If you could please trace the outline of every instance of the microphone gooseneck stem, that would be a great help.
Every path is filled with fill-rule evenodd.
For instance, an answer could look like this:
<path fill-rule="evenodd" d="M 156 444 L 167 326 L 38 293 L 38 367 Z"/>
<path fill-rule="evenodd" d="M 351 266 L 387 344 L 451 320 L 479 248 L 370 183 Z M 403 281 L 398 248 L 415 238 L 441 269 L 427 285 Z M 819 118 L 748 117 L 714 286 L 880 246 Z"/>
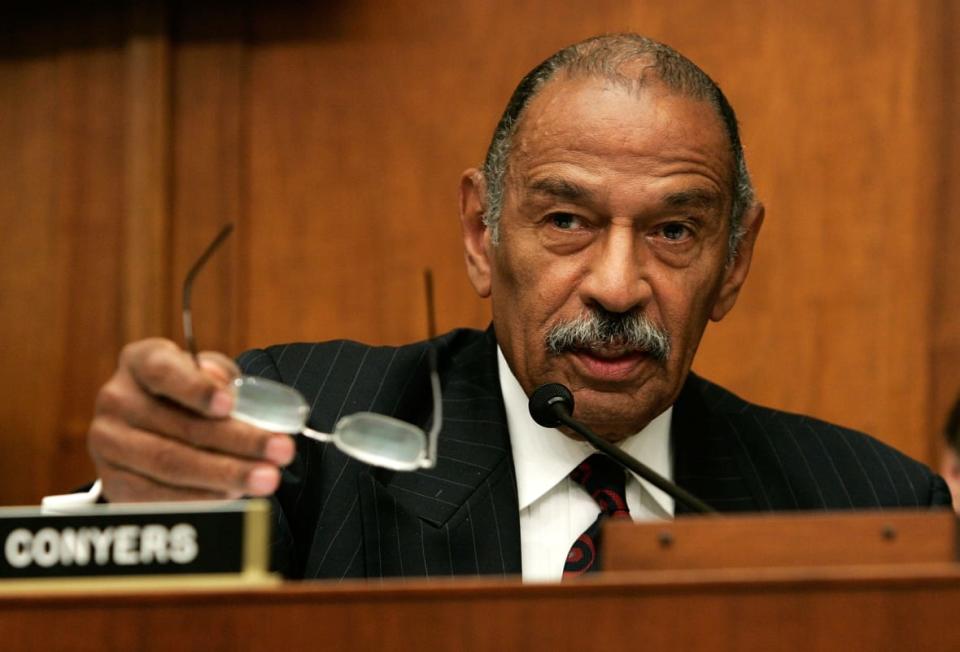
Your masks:
<path fill-rule="evenodd" d="M 613 459 L 625 468 L 633 472 L 685 505 L 693 511 L 705 514 L 716 515 L 715 510 L 705 503 L 674 483 L 670 482 L 620 449 L 620 448 L 601 438 L 570 416 L 564 403 L 558 401 L 550 405 L 559 421 L 582 436 L 596 448 Z"/>

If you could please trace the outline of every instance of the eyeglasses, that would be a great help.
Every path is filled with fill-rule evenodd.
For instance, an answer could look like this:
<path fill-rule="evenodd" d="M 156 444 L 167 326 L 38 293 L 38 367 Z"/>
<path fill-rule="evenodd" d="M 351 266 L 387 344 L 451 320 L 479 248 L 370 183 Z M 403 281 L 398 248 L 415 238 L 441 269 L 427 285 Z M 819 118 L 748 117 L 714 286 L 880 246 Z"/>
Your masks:
<path fill-rule="evenodd" d="M 442 401 L 435 349 L 431 345 L 427 349 L 433 405 L 433 417 L 429 433 L 414 425 L 392 417 L 370 412 L 358 412 L 341 418 L 336 424 L 332 433 L 319 432 L 306 426 L 310 409 L 304 397 L 294 388 L 268 379 L 252 376 L 242 376 L 233 381 L 235 401 L 231 416 L 240 421 L 274 432 L 297 433 L 320 442 L 331 443 L 344 453 L 365 463 L 398 471 L 410 471 L 422 468 L 432 468 L 436 465 L 438 436 L 442 423 Z M 208 260 L 233 231 L 233 224 L 227 224 L 191 267 L 184 281 L 182 297 L 183 330 L 186 344 L 195 362 L 199 365 L 191 309 L 191 295 L 193 282 Z M 429 312 L 428 321 L 433 335 L 432 280 L 428 271 L 425 277 Z"/>

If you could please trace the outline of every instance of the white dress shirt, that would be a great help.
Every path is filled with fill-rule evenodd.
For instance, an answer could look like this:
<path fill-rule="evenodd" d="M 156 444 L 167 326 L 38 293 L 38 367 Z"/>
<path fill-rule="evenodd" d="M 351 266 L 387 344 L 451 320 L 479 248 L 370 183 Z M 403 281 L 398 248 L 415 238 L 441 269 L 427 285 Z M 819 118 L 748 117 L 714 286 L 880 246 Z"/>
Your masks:
<path fill-rule="evenodd" d="M 529 413 L 527 397 L 498 347 L 499 377 L 505 406 L 516 473 L 520 515 L 522 575 L 524 581 L 557 581 L 561 579 L 567 555 L 574 541 L 593 523 L 601 510 L 584 488 L 569 478 L 568 474 L 596 450 L 588 443 L 571 439 L 556 429 L 544 428 L 535 423 Z M 672 457 L 669 437 L 672 412 L 672 406 L 652 420 L 642 431 L 623 440 L 617 445 L 664 477 L 672 480 Z M 631 473 L 627 477 L 626 498 L 631 516 L 635 521 L 673 518 L 674 510 L 673 498 Z"/>

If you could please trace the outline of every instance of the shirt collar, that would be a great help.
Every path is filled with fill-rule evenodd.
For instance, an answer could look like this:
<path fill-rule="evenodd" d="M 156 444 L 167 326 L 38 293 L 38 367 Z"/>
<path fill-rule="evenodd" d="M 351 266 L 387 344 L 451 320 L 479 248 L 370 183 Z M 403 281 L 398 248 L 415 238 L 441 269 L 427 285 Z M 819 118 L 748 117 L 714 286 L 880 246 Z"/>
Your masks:
<path fill-rule="evenodd" d="M 521 510 L 529 506 L 560 482 L 579 464 L 596 451 L 588 442 L 573 440 L 554 428 L 545 428 L 537 424 L 529 414 L 527 397 L 498 346 L 498 365 L 500 382 L 506 413 L 516 474 L 519 506 Z M 617 445 L 667 479 L 672 477 L 672 463 L 669 439 L 672 411 L 672 406 L 655 418 L 640 432 L 624 439 Z M 667 513 L 673 514 L 673 498 L 635 475 L 644 488 Z"/>

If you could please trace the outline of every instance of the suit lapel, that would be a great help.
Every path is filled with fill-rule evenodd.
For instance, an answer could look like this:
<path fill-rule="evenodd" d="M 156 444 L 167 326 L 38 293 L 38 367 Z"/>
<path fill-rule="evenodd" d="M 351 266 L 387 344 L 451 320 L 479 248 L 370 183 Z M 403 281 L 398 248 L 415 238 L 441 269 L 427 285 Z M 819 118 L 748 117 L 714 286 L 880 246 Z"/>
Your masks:
<path fill-rule="evenodd" d="M 770 506 L 759 476 L 745 448 L 736 421 L 729 413 L 729 409 L 747 405 L 724 390 L 690 373 L 675 406 L 672 430 L 672 444 L 674 448 L 674 478 L 676 482 L 717 510 L 723 512 L 737 512 L 769 510 Z M 690 513 L 689 509 L 678 503 L 676 510 L 677 515 Z"/>
<path fill-rule="evenodd" d="M 368 576 L 512 573 L 520 572 L 519 521 L 515 479 L 508 432 L 497 373 L 495 341 L 492 330 L 480 335 L 459 331 L 436 341 L 442 384 L 444 414 L 438 449 L 438 465 L 433 469 L 401 474 L 373 468 L 357 476 Z M 428 389 L 426 358 L 412 383 Z M 411 421 L 427 427 L 432 416 L 428 413 L 406 415 Z M 410 403 L 430 405 L 422 395 Z"/>

